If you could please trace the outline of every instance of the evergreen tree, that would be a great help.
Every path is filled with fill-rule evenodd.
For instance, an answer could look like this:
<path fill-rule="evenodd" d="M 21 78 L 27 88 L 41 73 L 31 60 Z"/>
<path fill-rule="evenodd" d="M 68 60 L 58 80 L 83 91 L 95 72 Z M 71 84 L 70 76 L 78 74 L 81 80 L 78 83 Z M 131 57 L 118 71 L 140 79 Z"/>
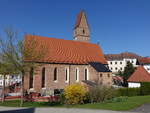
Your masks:
<path fill-rule="evenodd" d="M 123 77 L 124 82 L 124 86 L 128 87 L 126 86 L 128 86 L 128 82 L 127 81 L 128 79 L 132 74 L 135 70 L 135 67 L 134 69 L 133 64 L 128 61 L 126 66 L 122 75 Z"/>

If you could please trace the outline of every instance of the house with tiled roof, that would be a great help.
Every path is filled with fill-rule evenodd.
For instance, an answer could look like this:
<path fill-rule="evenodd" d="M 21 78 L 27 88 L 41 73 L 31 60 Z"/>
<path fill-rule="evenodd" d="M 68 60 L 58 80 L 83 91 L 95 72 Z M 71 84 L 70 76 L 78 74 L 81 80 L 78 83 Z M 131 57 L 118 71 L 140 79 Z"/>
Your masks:
<path fill-rule="evenodd" d="M 90 32 L 85 13 L 82 11 L 78 14 L 77 19 L 73 33 L 73 40 L 67 40 L 55 38 L 45 37 L 34 35 L 30 35 L 26 34 L 24 38 L 25 42 L 29 42 L 32 39 L 36 41 L 37 45 L 42 44 L 47 48 L 43 58 L 41 59 L 36 60 L 28 58 L 25 59 L 26 62 L 36 62 L 37 64 L 41 64 L 37 67 L 38 72 L 34 73 L 33 69 L 24 76 L 24 89 L 28 92 L 37 92 L 46 95 L 51 95 L 55 94 L 59 91 L 63 90 L 65 86 L 75 83 L 79 83 L 83 84 L 87 86 L 95 82 L 95 81 L 100 83 L 103 85 L 111 86 L 112 84 L 112 73 L 107 67 L 107 62 L 99 45 L 90 43 Z"/>
<path fill-rule="evenodd" d="M 108 63 L 109 69 L 114 73 L 118 73 L 118 71 L 122 71 L 123 72 L 127 64 L 127 62 L 128 62 L 132 63 L 134 67 L 137 67 L 137 59 L 142 57 L 134 53 L 128 52 L 122 52 L 124 53 L 116 54 L 106 54 L 105 57 Z"/>
<path fill-rule="evenodd" d="M 143 57 L 138 59 L 138 64 L 141 65 L 150 73 L 150 57 Z"/>
<path fill-rule="evenodd" d="M 131 75 L 127 81 L 128 81 L 128 87 L 140 87 L 141 86 L 141 82 L 150 82 L 150 75 L 145 69 L 143 66 L 138 66 L 134 73 Z"/>

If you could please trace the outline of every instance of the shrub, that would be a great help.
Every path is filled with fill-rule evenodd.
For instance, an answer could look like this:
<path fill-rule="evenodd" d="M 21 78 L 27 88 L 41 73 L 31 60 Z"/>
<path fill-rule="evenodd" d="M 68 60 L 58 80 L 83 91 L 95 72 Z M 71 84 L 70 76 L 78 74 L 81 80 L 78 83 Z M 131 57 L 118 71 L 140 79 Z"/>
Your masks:
<path fill-rule="evenodd" d="M 85 95 L 86 95 L 86 91 L 84 87 L 85 86 L 83 86 L 79 84 L 71 84 L 73 85 L 66 86 L 64 90 L 64 95 L 66 104 L 77 104 L 84 103 Z"/>
<path fill-rule="evenodd" d="M 88 99 L 89 98 L 91 103 L 96 102 L 104 102 L 106 100 L 110 99 L 114 97 L 114 89 L 113 88 L 100 85 L 96 85 L 98 86 L 95 86 L 91 88 L 90 89 L 88 93 L 88 97 L 89 95 Z"/>
<path fill-rule="evenodd" d="M 141 95 L 150 95 L 150 82 L 142 82 L 141 85 L 140 91 Z"/>
<path fill-rule="evenodd" d="M 65 103 L 65 98 L 64 93 L 63 93 L 59 95 L 60 99 L 60 103 L 63 104 Z"/>

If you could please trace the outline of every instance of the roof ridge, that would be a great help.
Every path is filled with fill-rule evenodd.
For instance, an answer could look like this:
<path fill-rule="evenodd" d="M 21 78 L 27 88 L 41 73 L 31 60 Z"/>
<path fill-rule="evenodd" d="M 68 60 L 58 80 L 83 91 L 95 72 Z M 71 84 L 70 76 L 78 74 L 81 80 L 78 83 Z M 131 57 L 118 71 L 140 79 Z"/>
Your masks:
<path fill-rule="evenodd" d="M 89 45 L 87 44 L 92 45 L 100 46 L 94 43 L 89 43 L 78 41 L 71 40 L 67 40 L 60 38 L 61 39 L 54 37 L 50 37 L 37 35 L 27 34 L 23 35 L 26 37 L 27 36 L 28 37 L 29 36 L 43 38 L 52 39 L 56 40 L 54 39 L 58 40 L 69 41 L 76 43 L 83 43 Z"/>

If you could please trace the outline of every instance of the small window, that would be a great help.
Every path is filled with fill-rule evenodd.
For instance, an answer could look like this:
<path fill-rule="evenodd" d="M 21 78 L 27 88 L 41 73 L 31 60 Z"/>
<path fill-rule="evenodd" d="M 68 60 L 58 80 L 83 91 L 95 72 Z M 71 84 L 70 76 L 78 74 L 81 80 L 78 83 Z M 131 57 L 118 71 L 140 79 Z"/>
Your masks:
<path fill-rule="evenodd" d="M 78 83 L 79 79 L 79 68 L 76 68 L 75 71 L 75 79 Z"/>
<path fill-rule="evenodd" d="M 112 70 L 113 70 L 112 66 L 111 69 Z"/>
<path fill-rule="evenodd" d="M 57 68 L 54 68 L 54 81 L 57 81 Z"/>
<path fill-rule="evenodd" d="M 122 62 L 119 63 L 122 64 Z"/>
<path fill-rule="evenodd" d="M 85 34 L 85 30 L 83 28 L 83 34 Z"/>
<path fill-rule="evenodd" d="M 69 82 L 69 68 L 65 68 L 65 81 L 68 82 Z"/>
<path fill-rule="evenodd" d="M 108 79 L 110 76 L 110 74 L 108 74 Z"/>
<path fill-rule="evenodd" d="M 117 64 L 117 62 L 114 63 Z"/>
<path fill-rule="evenodd" d="M 109 63 L 112 64 L 112 62 Z"/>
<path fill-rule="evenodd" d="M 100 77 L 104 76 L 102 75 L 104 74 L 100 74 Z"/>
<path fill-rule="evenodd" d="M 116 70 L 118 70 L 117 66 L 115 69 Z"/>
<path fill-rule="evenodd" d="M 132 62 L 133 63 L 134 63 L 133 59 Z"/>
<path fill-rule="evenodd" d="M 88 80 L 88 70 L 89 69 L 85 68 L 84 73 L 84 79 L 87 80 Z"/>
<path fill-rule="evenodd" d="M 122 70 L 122 67 L 119 69 Z"/>

